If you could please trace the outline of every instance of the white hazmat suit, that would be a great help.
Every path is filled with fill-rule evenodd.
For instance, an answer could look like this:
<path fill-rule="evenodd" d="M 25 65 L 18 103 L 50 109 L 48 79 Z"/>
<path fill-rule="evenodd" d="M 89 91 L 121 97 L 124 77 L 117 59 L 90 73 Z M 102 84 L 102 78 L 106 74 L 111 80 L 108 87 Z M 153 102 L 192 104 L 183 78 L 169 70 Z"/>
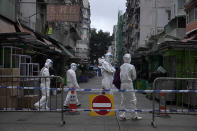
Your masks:
<path fill-rule="evenodd" d="M 70 88 L 74 87 L 75 88 L 80 88 L 77 81 L 76 74 L 75 72 L 77 68 L 77 64 L 73 63 L 71 64 L 71 68 L 68 70 L 66 74 L 67 78 L 67 87 Z M 68 91 L 67 97 L 66 98 L 64 102 L 64 107 L 67 108 L 68 108 L 70 101 L 71 95 L 71 91 Z M 76 91 L 75 93 L 77 106 L 80 106 L 81 105 L 78 100 Z"/>
<path fill-rule="evenodd" d="M 129 54 L 125 54 L 123 57 L 124 63 L 125 64 L 121 65 L 120 70 L 121 88 L 123 90 L 128 90 L 126 89 L 134 90 L 133 84 L 133 80 L 137 79 L 136 78 L 136 71 L 134 66 L 130 64 L 131 60 L 131 55 Z M 121 103 L 120 107 L 123 109 L 137 110 L 136 109 L 136 104 L 137 98 L 136 100 L 135 92 L 123 92 L 125 93 L 121 93 Z M 142 118 L 138 116 L 137 112 L 120 112 L 120 116 L 119 114 L 121 120 L 126 119 L 140 119 Z M 133 113 L 133 117 L 132 115 Z"/>
<path fill-rule="evenodd" d="M 102 77 L 103 75 L 102 83 L 102 87 L 105 89 L 112 89 L 113 85 L 113 76 L 115 72 L 115 68 L 111 65 L 112 61 L 112 55 L 109 51 L 106 55 L 105 53 L 105 59 L 102 64 L 102 69 L 101 67 L 102 71 Z M 112 94 L 112 92 L 111 90 L 109 94 Z"/>
<path fill-rule="evenodd" d="M 41 75 L 42 76 L 47 77 L 45 78 L 41 78 L 41 82 L 40 86 L 42 95 L 41 99 L 36 103 L 33 105 L 37 108 L 40 108 L 49 109 L 47 105 L 48 105 L 48 101 L 50 94 L 50 78 L 47 78 L 48 77 L 50 76 L 49 70 L 50 66 L 51 68 L 53 63 L 51 59 L 47 59 L 43 68 L 42 68 L 40 73 Z"/>

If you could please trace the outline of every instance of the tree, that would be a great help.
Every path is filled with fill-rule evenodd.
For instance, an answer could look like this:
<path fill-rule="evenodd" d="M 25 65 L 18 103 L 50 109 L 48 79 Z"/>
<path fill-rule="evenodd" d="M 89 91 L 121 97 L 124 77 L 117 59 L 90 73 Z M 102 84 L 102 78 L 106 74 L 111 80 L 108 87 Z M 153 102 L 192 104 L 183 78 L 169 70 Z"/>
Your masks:
<path fill-rule="evenodd" d="M 90 49 L 90 53 L 89 55 L 91 63 L 94 64 L 95 59 L 97 61 L 99 57 L 105 56 L 104 55 L 107 51 L 109 46 L 110 46 L 113 39 L 112 40 L 112 35 L 111 37 L 109 32 L 104 32 L 101 30 L 100 29 L 97 33 L 96 29 L 92 29 L 91 31 L 90 46 L 89 45 Z"/>

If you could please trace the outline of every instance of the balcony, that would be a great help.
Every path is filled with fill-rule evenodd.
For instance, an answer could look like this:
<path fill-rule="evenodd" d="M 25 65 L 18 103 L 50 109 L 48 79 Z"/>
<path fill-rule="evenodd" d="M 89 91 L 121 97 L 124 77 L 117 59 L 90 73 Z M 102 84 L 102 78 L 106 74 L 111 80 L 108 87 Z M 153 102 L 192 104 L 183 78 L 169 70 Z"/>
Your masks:
<path fill-rule="evenodd" d="M 195 0 L 186 0 L 185 7 L 185 11 L 187 11 L 191 8 L 196 6 L 197 5 L 197 1 Z"/>
<path fill-rule="evenodd" d="M 197 1 L 195 0 L 186 0 L 185 5 L 186 6 L 192 4 L 190 3 Z"/>

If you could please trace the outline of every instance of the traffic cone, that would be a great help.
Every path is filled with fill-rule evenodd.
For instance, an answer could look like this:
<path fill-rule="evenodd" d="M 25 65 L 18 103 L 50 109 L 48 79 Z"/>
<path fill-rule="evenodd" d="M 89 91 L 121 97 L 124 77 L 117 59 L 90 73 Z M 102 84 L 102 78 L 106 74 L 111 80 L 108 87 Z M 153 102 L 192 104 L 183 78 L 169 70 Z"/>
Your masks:
<path fill-rule="evenodd" d="M 78 111 L 73 111 L 72 109 L 77 109 L 77 105 L 76 94 L 75 90 L 71 90 L 71 94 L 69 104 L 69 109 L 71 109 L 72 110 L 70 111 L 68 112 L 76 112 Z M 73 89 L 75 88 L 73 87 L 72 87 Z"/>
<path fill-rule="evenodd" d="M 165 94 L 164 92 L 161 93 L 160 101 L 160 105 L 159 109 L 160 107 L 159 114 L 161 116 L 168 116 L 167 112 L 166 111 L 166 107 Z"/>
<path fill-rule="evenodd" d="M 101 93 L 103 95 L 105 95 L 105 91 L 104 90 L 106 88 L 102 88 L 103 90 Z"/>

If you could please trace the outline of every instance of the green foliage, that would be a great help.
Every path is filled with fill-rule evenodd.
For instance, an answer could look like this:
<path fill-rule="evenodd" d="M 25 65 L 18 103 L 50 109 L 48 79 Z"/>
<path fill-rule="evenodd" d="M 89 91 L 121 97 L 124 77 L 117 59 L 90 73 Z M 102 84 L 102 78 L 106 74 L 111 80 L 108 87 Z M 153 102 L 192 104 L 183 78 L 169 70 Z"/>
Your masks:
<path fill-rule="evenodd" d="M 92 29 L 94 30 L 91 30 L 91 34 L 90 43 L 89 48 L 90 46 L 90 53 L 89 55 L 91 63 L 94 64 L 94 60 L 96 60 L 97 61 L 99 57 L 105 56 L 104 55 L 107 51 L 108 47 L 110 46 L 113 39 L 112 40 L 112 35 L 111 37 L 109 32 L 104 32 L 101 30 L 100 29 L 97 33 L 96 29 Z"/>

